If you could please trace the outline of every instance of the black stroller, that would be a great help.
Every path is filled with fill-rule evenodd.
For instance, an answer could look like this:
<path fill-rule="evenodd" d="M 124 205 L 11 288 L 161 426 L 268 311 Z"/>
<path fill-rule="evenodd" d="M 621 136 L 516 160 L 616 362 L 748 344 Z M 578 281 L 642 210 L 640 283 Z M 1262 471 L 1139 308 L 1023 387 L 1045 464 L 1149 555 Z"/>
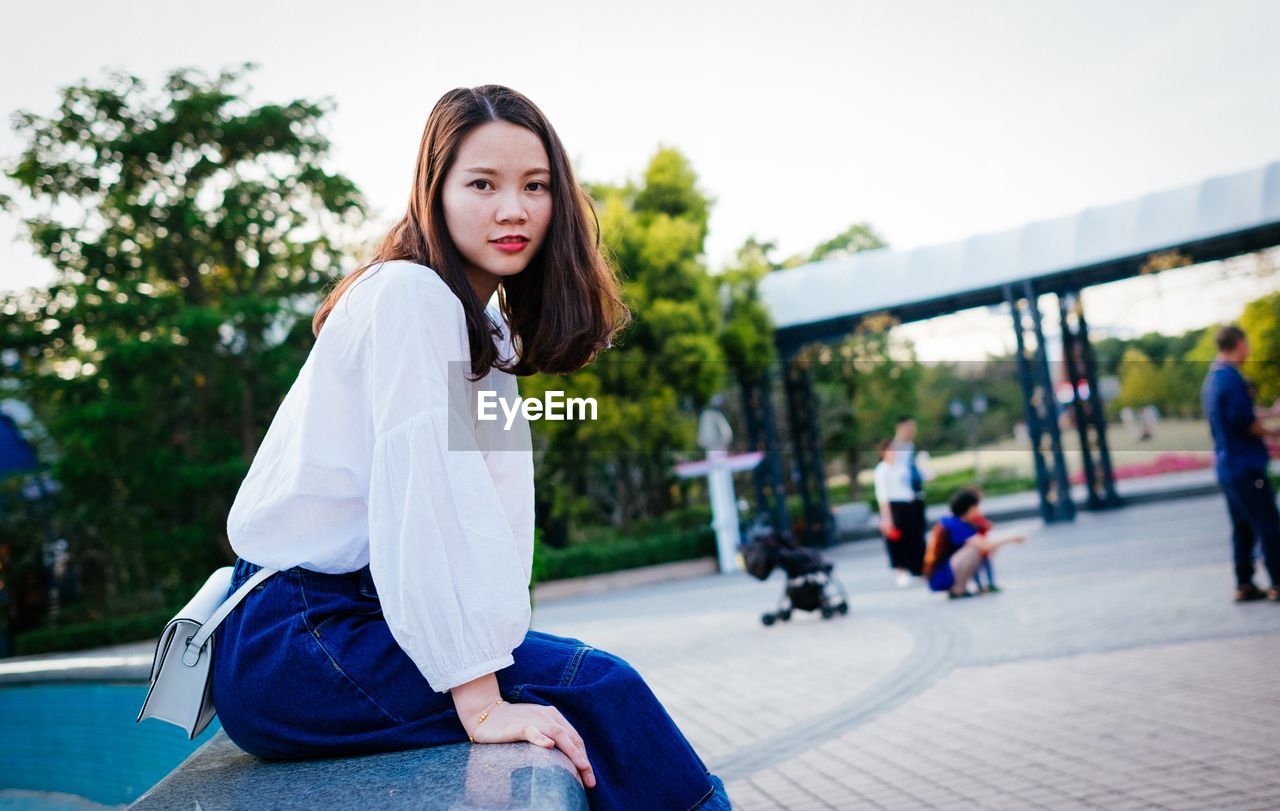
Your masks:
<path fill-rule="evenodd" d="M 834 564 L 827 562 L 817 550 L 800 546 L 787 535 L 775 531 L 766 520 L 758 519 L 747 534 L 747 541 L 743 548 L 743 557 L 747 572 L 761 581 L 766 581 L 776 567 L 780 567 L 787 577 L 777 610 L 762 614 L 761 621 L 766 626 L 771 626 L 776 620 L 789 621 L 793 610 L 818 611 L 823 619 L 829 619 L 837 614 L 846 615 L 849 609 L 847 592 L 834 573 Z"/>

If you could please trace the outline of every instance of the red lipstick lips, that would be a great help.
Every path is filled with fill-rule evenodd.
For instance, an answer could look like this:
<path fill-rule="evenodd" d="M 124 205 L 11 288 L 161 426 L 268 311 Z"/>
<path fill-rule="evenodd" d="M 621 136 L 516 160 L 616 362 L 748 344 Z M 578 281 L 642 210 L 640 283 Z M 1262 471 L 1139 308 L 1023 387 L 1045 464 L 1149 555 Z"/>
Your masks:
<path fill-rule="evenodd" d="M 528 238 L 521 235 L 507 235 L 495 240 L 491 240 L 491 244 L 499 250 L 508 253 L 517 253 L 523 250 L 529 242 Z"/>

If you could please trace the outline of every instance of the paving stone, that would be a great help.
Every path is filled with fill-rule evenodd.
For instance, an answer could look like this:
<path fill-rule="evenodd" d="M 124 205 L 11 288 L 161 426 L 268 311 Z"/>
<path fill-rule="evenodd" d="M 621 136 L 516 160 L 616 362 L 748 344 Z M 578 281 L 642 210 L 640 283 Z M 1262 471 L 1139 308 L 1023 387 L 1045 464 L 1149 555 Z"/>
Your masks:
<path fill-rule="evenodd" d="M 998 527 L 1030 534 L 1029 544 L 1004 551 L 996 562 L 1004 593 L 954 603 L 919 589 L 894 589 L 879 543 L 850 544 L 827 552 L 851 594 L 852 614 L 826 622 L 807 614 L 766 629 L 757 617 L 777 599 L 779 581 L 761 584 L 739 575 L 708 577 L 538 604 L 535 628 L 574 637 L 621 655 L 640 670 L 712 770 L 723 776 L 738 808 L 1134 808 L 1277 807 L 1280 781 L 1280 694 L 1273 674 L 1280 657 L 1280 605 L 1232 603 L 1229 527 L 1221 497 L 1199 497 L 1081 515 L 1073 525 Z"/>

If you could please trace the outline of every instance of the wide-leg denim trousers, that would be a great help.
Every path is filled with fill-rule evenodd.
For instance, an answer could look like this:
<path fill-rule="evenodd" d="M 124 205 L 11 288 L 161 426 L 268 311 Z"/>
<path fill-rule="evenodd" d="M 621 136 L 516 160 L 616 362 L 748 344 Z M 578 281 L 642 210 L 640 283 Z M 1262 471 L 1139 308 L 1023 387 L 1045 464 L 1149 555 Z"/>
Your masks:
<path fill-rule="evenodd" d="M 468 739 L 448 693 L 436 693 L 389 633 L 369 568 L 346 574 L 323 574 L 297 567 L 269 577 L 241 602 L 216 632 L 213 667 L 213 700 L 225 733 L 243 750 L 266 759 L 296 759 L 366 754 L 464 742 Z M 586 792 L 591 809 L 715 811 L 731 808 L 720 779 L 713 777 L 639 674 L 622 659 L 576 640 L 531 631 L 513 654 L 514 664 L 496 673 L 501 695 L 508 700 L 555 706 L 583 737 L 598 785 Z M 237 560 L 231 588 L 237 588 L 260 567 Z"/>

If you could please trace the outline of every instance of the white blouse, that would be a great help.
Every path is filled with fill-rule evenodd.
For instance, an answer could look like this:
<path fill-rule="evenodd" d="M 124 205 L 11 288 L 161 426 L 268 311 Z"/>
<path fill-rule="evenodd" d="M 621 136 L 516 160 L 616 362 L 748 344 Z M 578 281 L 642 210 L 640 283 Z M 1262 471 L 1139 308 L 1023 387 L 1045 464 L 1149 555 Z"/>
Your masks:
<path fill-rule="evenodd" d="M 879 504 L 898 502 L 911 502 L 915 500 L 915 493 L 911 486 L 910 477 L 910 468 L 896 461 L 892 463 L 881 460 L 874 469 L 874 486 L 876 499 Z"/>
<path fill-rule="evenodd" d="M 522 642 L 530 624 L 529 584 L 533 546 L 533 466 L 527 421 L 476 422 L 476 392 L 487 389 L 512 402 L 519 396 L 514 376 L 495 370 L 475 383 L 469 382 L 470 354 L 462 303 L 433 270 L 404 260 L 374 265 L 346 291 L 333 308 L 297 378 L 278 409 L 228 515 L 227 532 L 234 551 L 245 560 L 278 570 L 298 566 L 324 573 L 353 572 L 369 564 L 390 632 L 438 693 L 513 664 L 512 650 Z M 504 334 L 498 348 L 504 359 L 512 354 L 510 330 L 491 309 Z"/>

